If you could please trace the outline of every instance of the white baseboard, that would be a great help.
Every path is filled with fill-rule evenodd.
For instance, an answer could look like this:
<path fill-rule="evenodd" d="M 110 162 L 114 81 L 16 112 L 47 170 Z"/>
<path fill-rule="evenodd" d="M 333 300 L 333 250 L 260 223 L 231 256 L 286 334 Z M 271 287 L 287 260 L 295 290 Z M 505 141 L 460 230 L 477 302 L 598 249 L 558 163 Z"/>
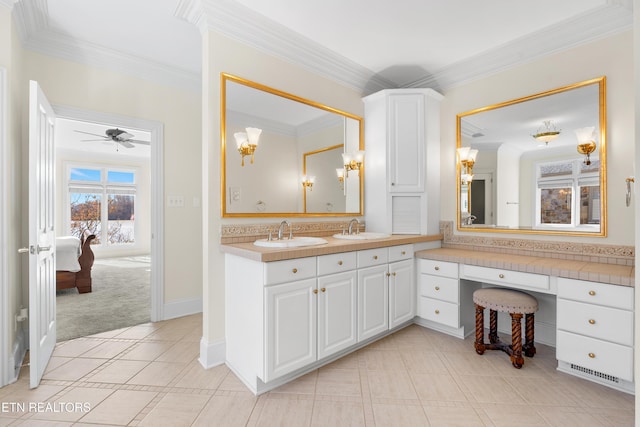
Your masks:
<path fill-rule="evenodd" d="M 200 313 L 203 311 L 203 303 L 202 298 L 195 298 L 193 299 L 184 299 L 171 302 L 164 304 L 163 311 L 163 320 L 167 320 L 181 317 L 193 314 Z"/>
<path fill-rule="evenodd" d="M 225 363 L 226 359 L 226 344 L 224 339 L 211 343 L 207 342 L 203 337 L 200 342 L 200 356 L 198 360 L 202 366 L 206 369 L 212 368 Z"/>

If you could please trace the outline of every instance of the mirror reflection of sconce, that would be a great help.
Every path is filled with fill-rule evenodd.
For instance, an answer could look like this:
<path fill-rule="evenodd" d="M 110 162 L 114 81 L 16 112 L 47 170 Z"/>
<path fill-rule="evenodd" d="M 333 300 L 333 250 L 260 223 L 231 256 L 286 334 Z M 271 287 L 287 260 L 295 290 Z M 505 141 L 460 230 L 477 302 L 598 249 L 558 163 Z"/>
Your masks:
<path fill-rule="evenodd" d="M 336 168 L 336 172 L 338 180 L 340 183 L 342 189 L 344 189 L 344 181 L 345 169 L 343 168 Z"/>
<path fill-rule="evenodd" d="M 631 176 L 633 177 L 630 177 L 626 178 L 626 205 L 628 208 L 631 204 L 631 199 L 632 191 L 631 184 L 636 182 L 635 181 L 635 177 Z"/>
<path fill-rule="evenodd" d="M 236 141 L 238 151 L 242 157 L 242 166 L 244 166 L 244 157 L 250 155 L 251 157 L 250 163 L 253 164 L 254 162 L 254 153 L 257 148 L 259 137 L 262 131 L 261 129 L 257 128 L 247 127 L 245 132 L 240 132 L 234 133 L 234 137 Z"/>
<path fill-rule="evenodd" d="M 590 158 L 590 154 L 596 150 L 595 135 L 595 127 L 583 127 L 585 128 L 576 129 L 575 131 L 578 142 L 577 149 L 578 153 L 582 154 L 586 156 L 584 163 L 586 166 L 591 164 Z"/>
<path fill-rule="evenodd" d="M 312 191 L 313 183 L 314 185 L 316 176 L 310 176 L 304 175 L 301 180 L 303 188 L 306 189 L 308 188 L 311 192 Z"/>
<path fill-rule="evenodd" d="M 457 151 L 458 156 L 461 167 L 461 180 L 462 184 L 470 183 L 473 179 L 473 167 L 475 163 L 477 157 L 478 151 L 477 149 L 472 149 L 469 147 L 459 147 Z"/>
<path fill-rule="evenodd" d="M 351 170 L 357 170 L 358 176 L 363 164 L 364 155 L 364 151 L 360 150 L 352 153 L 343 153 L 342 155 L 344 164 L 344 168 L 347 176 Z"/>
<path fill-rule="evenodd" d="M 545 120 L 540 128 L 531 136 L 538 141 L 543 142 L 547 145 L 551 141 L 555 139 L 559 136 L 560 132 L 556 127 L 551 120 Z"/>

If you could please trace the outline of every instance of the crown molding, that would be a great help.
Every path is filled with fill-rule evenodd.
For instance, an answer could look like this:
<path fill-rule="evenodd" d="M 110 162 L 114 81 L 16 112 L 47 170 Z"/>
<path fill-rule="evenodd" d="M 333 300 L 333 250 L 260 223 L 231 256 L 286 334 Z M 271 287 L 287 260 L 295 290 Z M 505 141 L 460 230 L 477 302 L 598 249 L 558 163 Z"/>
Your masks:
<path fill-rule="evenodd" d="M 16 1 L 13 11 L 13 18 L 24 48 L 47 55 L 124 74 L 165 85 L 172 86 L 191 91 L 199 92 L 201 88 L 201 81 L 200 74 L 166 64 L 107 48 L 103 46 L 76 39 L 50 29 L 48 22 L 48 11 L 47 0 Z"/>
<path fill-rule="evenodd" d="M 441 90 L 454 87 L 534 60 L 545 56 L 566 50 L 625 31 L 631 30 L 633 26 L 633 13 L 626 6 L 617 3 L 629 3 L 612 1 L 610 5 L 605 5 L 563 21 L 505 44 L 439 70 L 424 78 L 411 83 L 405 87 L 433 87 Z"/>

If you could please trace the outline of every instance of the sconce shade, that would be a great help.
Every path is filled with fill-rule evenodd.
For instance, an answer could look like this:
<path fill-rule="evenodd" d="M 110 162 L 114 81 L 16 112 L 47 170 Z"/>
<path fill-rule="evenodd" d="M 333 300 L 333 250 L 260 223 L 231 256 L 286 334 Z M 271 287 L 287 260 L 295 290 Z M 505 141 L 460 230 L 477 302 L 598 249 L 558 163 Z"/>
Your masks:
<path fill-rule="evenodd" d="M 249 128 L 246 128 L 247 133 L 248 141 L 250 145 L 258 145 L 258 140 L 262 130 L 258 128 L 247 127 Z"/>
<path fill-rule="evenodd" d="M 243 132 L 238 132 L 233 134 L 236 141 L 237 146 L 238 150 L 242 145 L 248 143 L 248 137 L 247 133 Z"/>

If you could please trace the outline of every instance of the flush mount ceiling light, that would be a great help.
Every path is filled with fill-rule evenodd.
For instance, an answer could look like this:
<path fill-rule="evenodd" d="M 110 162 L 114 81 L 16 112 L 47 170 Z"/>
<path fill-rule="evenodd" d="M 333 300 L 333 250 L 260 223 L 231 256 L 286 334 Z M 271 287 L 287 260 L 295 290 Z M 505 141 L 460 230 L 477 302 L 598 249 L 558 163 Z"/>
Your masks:
<path fill-rule="evenodd" d="M 236 141 L 238 151 L 242 157 L 242 166 L 244 166 L 244 157 L 250 154 L 251 158 L 250 163 L 253 164 L 254 162 L 254 153 L 257 148 L 258 140 L 262 130 L 258 128 L 247 127 L 245 132 L 240 132 L 234 133 L 234 137 Z"/>
<path fill-rule="evenodd" d="M 576 136 L 578 140 L 577 151 L 581 154 L 586 156 L 584 162 L 585 165 L 591 165 L 590 154 L 596 150 L 595 135 L 595 127 L 583 127 L 585 128 L 575 129 Z"/>
<path fill-rule="evenodd" d="M 559 136 L 560 132 L 556 127 L 551 120 L 544 120 L 542 126 L 537 129 L 536 133 L 531 136 L 538 141 L 543 142 L 547 145 L 551 141 L 555 139 Z"/>

